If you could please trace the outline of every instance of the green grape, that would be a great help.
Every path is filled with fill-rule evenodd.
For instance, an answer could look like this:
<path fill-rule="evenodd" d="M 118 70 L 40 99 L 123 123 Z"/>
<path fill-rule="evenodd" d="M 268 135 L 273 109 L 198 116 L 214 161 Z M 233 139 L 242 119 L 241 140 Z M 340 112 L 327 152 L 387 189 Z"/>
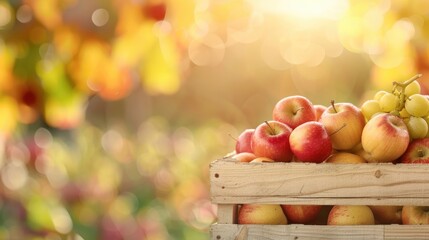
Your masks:
<path fill-rule="evenodd" d="M 424 117 L 424 119 L 426 122 L 428 126 L 428 131 L 425 137 L 429 137 L 429 116 L 425 116 L 427 117 Z"/>
<path fill-rule="evenodd" d="M 425 119 L 421 117 L 417 117 L 411 116 L 410 118 L 405 121 L 411 139 L 417 139 L 426 137 L 426 136 L 428 133 L 428 124 Z"/>
<path fill-rule="evenodd" d="M 371 119 L 371 118 L 375 113 L 380 112 L 381 112 L 381 109 L 378 101 L 374 100 L 368 100 L 364 102 L 361 107 L 361 110 L 363 114 L 367 120 Z"/>
<path fill-rule="evenodd" d="M 412 82 L 408 85 L 405 87 L 405 94 L 406 96 L 410 96 L 415 94 L 419 94 L 421 90 L 421 88 L 419 82 L 415 81 Z"/>
<path fill-rule="evenodd" d="M 407 98 L 405 104 L 405 108 L 408 113 L 413 116 L 418 117 L 423 117 L 428 115 L 429 111 L 429 100 L 424 96 L 420 94 L 415 94 Z"/>
<path fill-rule="evenodd" d="M 405 108 L 403 108 L 399 113 L 401 118 L 409 118 L 411 115 L 407 112 Z"/>
<path fill-rule="evenodd" d="M 386 93 L 380 98 L 379 103 L 382 112 L 389 112 L 394 111 L 399 102 L 399 98 L 393 94 L 391 93 Z"/>
<path fill-rule="evenodd" d="M 381 98 L 382 97 L 387 93 L 389 92 L 385 91 L 381 90 L 381 91 L 376 92 L 374 96 L 373 100 L 379 101 Z"/>

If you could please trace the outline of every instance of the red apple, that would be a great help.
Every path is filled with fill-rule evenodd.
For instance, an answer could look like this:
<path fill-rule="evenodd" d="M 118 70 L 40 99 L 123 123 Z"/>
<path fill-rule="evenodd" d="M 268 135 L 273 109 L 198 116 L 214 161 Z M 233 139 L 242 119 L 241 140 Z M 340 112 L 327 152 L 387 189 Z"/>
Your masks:
<path fill-rule="evenodd" d="M 289 162 L 293 159 L 293 154 L 290 148 L 289 143 L 289 139 L 292 129 L 285 124 L 277 121 L 267 121 L 257 126 L 253 135 L 251 144 L 254 154 L 258 157 L 266 157 L 271 159 L 277 162 Z"/>
<path fill-rule="evenodd" d="M 349 150 L 359 144 L 361 140 L 361 136 L 363 129 L 365 125 L 365 119 L 360 109 L 354 105 L 350 103 L 333 103 L 324 111 L 319 120 L 325 127 L 330 135 L 332 144 L 334 149 L 339 150 Z"/>
<path fill-rule="evenodd" d="M 315 105 L 312 107 L 314 107 L 316 115 L 316 121 L 318 121 L 323 113 L 327 108 L 326 106 L 320 105 Z"/>
<path fill-rule="evenodd" d="M 429 206 L 403 206 L 402 211 L 402 223 L 408 225 L 425 225 L 429 224 Z"/>
<path fill-rule="evenodd" d="M 375 205 L 373 206 L 369 206 L 371 209 L 374 215 L 376 222 L 380 224 L 401 224 L 402 222 L 402 206 Z"/>
<path fill-rule="evenodd" d="M 238 219 L 238 224 L 261 224 L 272 225 L 287 224 L 287 219 L 282 210 L 281 205 L 261 204 L 244 204 L 239 208 Z"/>
<path fill-rule="evenodd" d="M 281 205 L 282 208 L 289 222 L 292 223 L 305 224 L 310 222 L 316 219 L 322 208 L 322 205 Z"/>
<path fill-rule="evenodd" d="M 330 225 L 371 225 L 375 224 L 374 216 L 371 210 L 368 206 L 358 205 L 335 205 L 331 210 L 328 216 L 327 224 Z"/>
<path fill-rule="evenodd" d="M 291 96 L 284 98 L 277 102 L 273 110 L 273 119 L 280 122 L 285 123 L 293 129 L 305 122 L 312 121 L 316 121 L 316 113 L 312 103 L 311 104 L 310 100 L 302 96 Z"/>
<path fill-rule="evenodd" d="M 429 138 L 423 138 L 421 139 L 416 139 L 411 142 L 408 146 L 406 151 L 405 152 L 401 157 L 400 161 L 403 163 L 429 163 Z"/>
<path fill-rule="evenodd" d="M 387 113 L 382 113 L 375 116 L 368 121 L 363 130 L 361 140 L 363 150 L 368 154 L 367 161 L 370 162 L 392 162 L 398 159 L 407 149 L 410 139 L 406 124 L 404 122 L 400 117 Z"/>
<path fill-rule="evenodd" d="M 293 153 L 299 161 L 306 162 L 311 162 L 318 163 L 322 162 L 332 154 L 332 146 L 330 138 L 325 128 L 321 123 L 315 121 L 311 121 L 302 124 L 294 129 L 293 129 L 289 140 L 291 149 Z"/>
<path fill-rule="evenodd" d="M 255 130 L 253 129 L 247 129 L 243 131 L 238 137 L 235 148 L 236 153 L 247 152 L 251 153 L 253 152 L 251 148 L 251 141 L 253 134 Z"/>

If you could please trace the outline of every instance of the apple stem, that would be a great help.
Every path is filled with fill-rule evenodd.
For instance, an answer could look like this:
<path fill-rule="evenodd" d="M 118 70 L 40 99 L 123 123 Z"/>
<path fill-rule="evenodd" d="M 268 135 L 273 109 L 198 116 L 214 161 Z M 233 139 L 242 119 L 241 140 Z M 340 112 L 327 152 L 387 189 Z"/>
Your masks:
<path fill-rule="evenodd" d="M 299 107 L 301 108 L 295 109 L 297 110 L 293 113 L 294 115 L 298 113 L 299 111 L 304 109 L 304 107 Z"/>
<path fill-rule="evenodd" d="M 346 127 L 347 124 L 345 122 L 342 126 L 333 132 L 328 135 L 331 136 L 335 134 L 345 127 Z"/>
<path fill-rule="evenodd" d="M 404 107 L 406 99 L 405 92 L 405 88 L 413 82 L 422 77 L 422 74 L 417 74 L 411 78 L 401 83 L 401 82 L 394 81 L 393 84 L 393 88 L 392 93 L 399 97 L 399 100 L 397 104 L 396 109 L 398 112 L 402 110 Z"/>
<path fill-rule="evenodd" d="M 332 106 L 334 111 L 336 112 L 334 113 L 338 113 L 337 109 L 335 107 L 335 101 L 333 100 L 331 100 L 331 106 Z"/>
<path fill-rule="evenodd" d="M 275 135 L 276 133 L 274 129 L 275 128 L 271 128 L 273 127 L 267 122 L 269 121 L 264 121 L 268 126 L 272 135 Z"/>

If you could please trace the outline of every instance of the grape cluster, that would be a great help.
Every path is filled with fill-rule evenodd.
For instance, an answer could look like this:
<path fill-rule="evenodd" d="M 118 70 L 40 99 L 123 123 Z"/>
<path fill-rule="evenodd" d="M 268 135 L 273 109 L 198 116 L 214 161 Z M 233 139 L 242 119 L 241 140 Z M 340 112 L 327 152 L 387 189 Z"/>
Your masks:
<path fill-rule="evenodd" d="M 429 137 L 429 95 L 425 95 L 421 94 L 421 88 L 419 82 L 415 80 L 421 77 L 421 73 L 408 80 L 403 82 L 393 82 L 393 88 L 391 92 L 381 90 L 375 93 L 373 99 L 367 100 L 361 105 L 361 110 L 367 121 L 377 114 L 382 113 L 390 113 L 398 116 L 403 119 L 407 126 L 411 139 L 416 139 Z"/>

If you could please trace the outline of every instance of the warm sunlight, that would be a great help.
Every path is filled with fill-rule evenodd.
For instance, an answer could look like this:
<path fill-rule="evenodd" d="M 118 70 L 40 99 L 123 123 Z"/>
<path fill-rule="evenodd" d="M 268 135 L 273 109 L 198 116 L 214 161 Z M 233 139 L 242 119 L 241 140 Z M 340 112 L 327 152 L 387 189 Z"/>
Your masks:
<path fill-rule="evenodd" d="M 318 1 L 312 0 L 303 0 L 299 1 L 289 0 L 248 0 L 255 8 L 268 13 L 284 14 L 285 16 L 292 17 L 300 19 L 315 19 L 319 18 L 332 19 L 338 19 L 340 15 L 346 11 L 348 7 L 348 1 L 342 0 L 322 0 Z"/>

